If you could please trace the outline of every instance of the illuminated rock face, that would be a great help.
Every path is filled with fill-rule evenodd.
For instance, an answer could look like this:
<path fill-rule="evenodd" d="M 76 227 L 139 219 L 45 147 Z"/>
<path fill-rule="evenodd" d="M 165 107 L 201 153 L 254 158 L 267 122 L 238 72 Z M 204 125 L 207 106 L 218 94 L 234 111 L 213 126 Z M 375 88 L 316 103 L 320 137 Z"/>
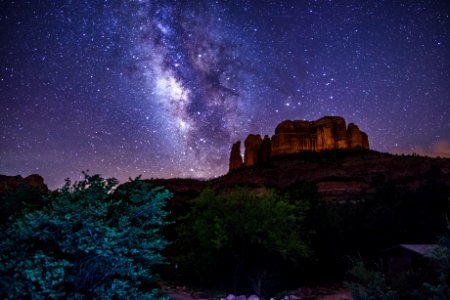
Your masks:
<path fill-rule="evenodd" d="M 269 162 L 271 157 L 280 156 L 298 153 L 306 151 L 316 151 L 336 149 L 369 149 L 368 136 L 352 123 L 350 123 L 347 129 L 344 118 L 334 116 L 332 117 L 324 117 L 315 121 L 308 121 L 298 120 L 292 121 L 288 120 L 284 121 L 277 126 L 274 134 L 271 139 L 266 135 L 262 140 L 260 135 L 249 135 L 245 141 L 245 148 L 244 163 L 238 163 L 237 155 L 240 159 L 240 153 L 234 143 L 230 157 L 230 170 L 234 170 L 240 168 L 239 166 L 252 166 L 258 164 L 263 164 Z"/>
<path fill-rule="evenodd" d="M 260 135 L 256 135 L 250 134 L 246 139 L 244 143 L 245 147 L 244 160 L 244 166 L 252 166 L 256 164 L 257 164 L 259 151 L 262 143 L 262 140 Z"/>
<path fill-rule="evenodd" d="M 347 130 L 347 136 L 348 144 L 350 149 L 368 149 L 369 147 L 368 137 L 366 133 L 360 131 L 358 127 L 354 123 L 350 123 Z"/>
<path fill-rule="evenodd" d="M 284 121 L 278 125 L 275 130 L 275 134 L 272 138 L 272 156 L 276 156 L 297 153 L 305 151 L 318 151 L 332 149 L 349 149 L 345 120 L 341 117 L 324 117 L 316 121 Z"/>

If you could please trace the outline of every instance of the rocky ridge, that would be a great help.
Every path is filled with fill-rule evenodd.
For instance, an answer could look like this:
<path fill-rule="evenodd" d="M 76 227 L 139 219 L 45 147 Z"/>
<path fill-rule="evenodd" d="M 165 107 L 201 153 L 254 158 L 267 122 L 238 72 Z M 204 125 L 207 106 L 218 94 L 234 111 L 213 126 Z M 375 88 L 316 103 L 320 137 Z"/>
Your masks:
<path fill-rule="evenodd" d="M 295 121 L 287 120 L 282 122 L 275 128 L 275 133 L 270 139 L 267 134 L 262 139 L 260 135 L 249 134 L 244 143 L 245 148 L 244 159 L 243 161 L 240 150 L 240 140 L 232 145 L 229 164 L 229 170 L 232 171 L 245 167 L 268 163 L 274 157 L 295 154 L 308 151 L 319 152 L 323 150 L 344 149 L 356 150 L 359 149 L 369 149 L 369 143 L 367 134 L 361 131 L 356 124 L 350 123 L 347 128 L 344 118 L 336 116 L 326 116 L 315 121 L 293 120 Z"/>
<path fill-rule="evenodd" d="M 48 191 L 48 188 L 44 181 L 43 177 L 37 174 L 33 174 L 23 178 L 21 175 L 13 176 L 0 175 L 0 196 L 8 190 L 12 190 L 16 189 L 19 185 L 23 184 L 36 189 L 44 193 Z"/>
<path fill-rule="evenodd" d="M 424 185 L 438 181 L 450 188 L 450 158 L 435 158 L 406 155 L 395 155 L 362 149 L 353 151 L 333 150 L 318 152 L 306 152 L 283 156 L 271 157 L 269 163 L 246 168 L 241 168 L 214 179 L 206 180 L 184 179 L 155 179 L 146 181 L 153 186 L 164 186 L 173 192 L 174 196 L 169 202 L 169 207 L 177 209 L 194 200 L 207 186 L 217 190 L 242 186 L 257 188 L 271 187 L 279 189 L 284 189 L 299 183 L 310 182 L 316 184 L 319 193 L 324 201 L 343 202 L 358 201 L 366 198 L 380 187 L 388 183 L 407 189 L 414 190 Z"/>

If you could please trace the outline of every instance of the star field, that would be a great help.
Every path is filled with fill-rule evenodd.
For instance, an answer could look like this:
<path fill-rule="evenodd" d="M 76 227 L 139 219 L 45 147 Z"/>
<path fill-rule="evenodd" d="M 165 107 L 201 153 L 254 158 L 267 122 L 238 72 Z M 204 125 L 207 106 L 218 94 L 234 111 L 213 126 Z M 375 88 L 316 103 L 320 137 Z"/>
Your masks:
<path fill-rule="evenodd" d="M 369 135 L 371 149 L 389 152 L 450 156 L 450 3 L 446 1 L 228 1 L 147 0 L 134 1 L 1 1 L 0 9 L 0 174 L 10 175 L 40 173 L 51 188 L 60 187 L 66 177 L 77 180 L 83 169 L 122 180 L 142 174 L 144 178 L 157 177 L 186 177 L 209 178 L 227 173 L 230 143 L 245 139 L 249 133 L 272 134 L 276 125 L 284 119 L 316 119 L 325 115 L 339 115 L 356 124 Z"/>

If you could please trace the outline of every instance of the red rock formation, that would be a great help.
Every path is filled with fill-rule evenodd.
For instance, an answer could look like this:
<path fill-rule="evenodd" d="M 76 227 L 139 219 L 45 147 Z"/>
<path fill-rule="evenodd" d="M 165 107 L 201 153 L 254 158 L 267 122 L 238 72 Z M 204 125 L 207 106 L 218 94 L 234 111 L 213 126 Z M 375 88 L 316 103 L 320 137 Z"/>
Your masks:
<path fill-rule="evenodd" d="M 262 141 L 258 154 L 258 163 L 265 164 L 269 162 L 270 161 L 271 153 L 271 141 L 268 135 L 265 135 L 263 140 Z"/>
<path fill-rule="evenodd" d="M 272 156 L 276 156 L 297 153 L 304 151 L 319 151 L 329 149 L 345 149 L 349 148 L 348 146 L 345 120 L 341 117 L 324 117 L 316 121 L 285 121 L 279 124 L 275 130 L 275 134 L 272 138 Z"/>
<path fill-rule="evenodd" d="M 291 120 L 282 121 L 276 128 L 275 133 L 270 140 L 266 135 L 263 141 L 259 135 L 249 135 L 245 141 L 245 149 L 244 164 L 240 163 L 236 153 L 240 152 L 231 153 L 230 160 L 230 170 L 235 170 L 239 165 L 250 166 L 261 163 L 267 163 L 271 157 L 280 156 L 298 153 L 306 151 L 316 151 L 336 149 L 369 149 L 369 143 L 367 134 L 361 132 L 357 126 L 351 122 L 346 129 L 346 122 L 342 117 L 328 116 L 315 121 Z"/>
<path fill-rule="evenodd" d="M 232 145 L 232 147 L 230 155 L 229 169 L 230 171 L 238 169 L 242 167 L 243 163 L 241 155 L 240 148 L 241 142 L 239 141 Z"/>
<path fill-rule="evenodd" d="M 363 144 L 363 135 L 362 133 L 356 125 L 352 123 L 351 122 L 348 126 L 347 133 L 347 137 L 348 145 L 350 149 L 364 149 Z M 365 133 L 363 134 L 367 136 Z M 368 145 L 368 140 L 367 143 Z"/>
<path fill-rule="evenodd" d="M 48 191 L 48 186 L 44 183 L 44 179 L 39 175 L 37 174 L 32 174 L 24 178 L 21 175 L 13 176 L 0 175 L 0 195 L 8 190 L 13 190 L 17 188 L 21 184 L 25 184 L 29 186 L 37 189 L 44 193 Z"/>
<path fill-rule="evenodd" d="M 365 132 L 361 132 L 362 138 L 362 149 L 369 149 L 369 143 L 368 136 Z"/>
<path fill-rule="evenodd" d="M 310 147 L 309 132 L 309 124 L 305 123 L 302 121 L 284 121 L 277 126 L 275 130 L 275 134 L 271 140 L 271 155 L 273 156 L 290 154 L 295 153 L 302 151 L 305 146 Z"/>
<path fill-rule="evenodd" d="M 30 175 L 25 178 L 25 182 L 30 186 L 38 189 L 44 192 L 48 191 L 48 189 L 44 182 L 44 178 L 37 174 L 33 174 L 31 175 Z"/>
<path fill-rule="evenodd" d="M 244 165 L 247 166 L 252 166 L 256 164 L 258 160 L 258 156 L 261 144 L 262 144 L 262 140 L 260 135 L 256 135 L 250 134 L 247 138 L 244 143 L 245 147 L 244 160 Z"/>

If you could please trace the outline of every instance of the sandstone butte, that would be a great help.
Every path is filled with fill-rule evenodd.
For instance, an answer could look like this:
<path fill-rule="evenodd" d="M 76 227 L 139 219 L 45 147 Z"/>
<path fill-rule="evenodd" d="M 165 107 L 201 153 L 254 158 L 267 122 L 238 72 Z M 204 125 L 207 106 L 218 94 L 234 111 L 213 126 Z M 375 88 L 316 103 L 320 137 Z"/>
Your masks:
<path fill-rule="evenodd" d="M 239 141 L 232 145 L 230 156 L 229 167 L 230 171 L 269 162 L 272 157 L 281 156 L 299 153 L 307 151 L 318 152 L 323 150 L 342 149 L 369 149 L 369 143 L 367 134 L 361 131 L 356 124 L 350 123 L 347 128 L 344 118 L 337 116 L 325 116 L 315 121 L 293 120 L 286 120 L 277 125 L 275 132 L 271 139 L 267 134 L 262 139 L 260 135 L 249 134 L 244 143 L 245 150 L 243 162 L 240 149 L 242 143 Z"/>

